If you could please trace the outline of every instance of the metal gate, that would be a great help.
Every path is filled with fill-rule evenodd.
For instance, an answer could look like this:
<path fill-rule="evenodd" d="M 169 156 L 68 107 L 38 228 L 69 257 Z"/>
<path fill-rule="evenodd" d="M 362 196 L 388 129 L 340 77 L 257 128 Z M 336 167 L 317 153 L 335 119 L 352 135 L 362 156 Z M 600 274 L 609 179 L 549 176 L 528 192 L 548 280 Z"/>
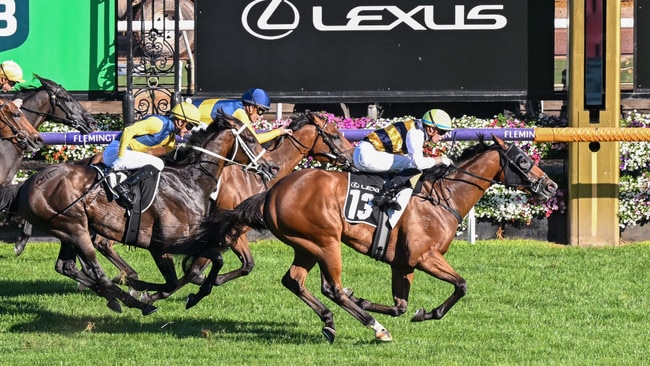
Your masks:
<path fill-rule="evenodd" d="M 120 23 L 125 25 L 126 43 L 126 86 L 123 103 L 123 116 L 125 125 L 129 125 L 148 114 L 167 114 L 175 104 L 182 100 L 182 87 L 186 87 L 185 94 L 193 94 L 193 77 L 194 1 L 187 0 L 118 0 L 118 18 L 125 21 Z"/>

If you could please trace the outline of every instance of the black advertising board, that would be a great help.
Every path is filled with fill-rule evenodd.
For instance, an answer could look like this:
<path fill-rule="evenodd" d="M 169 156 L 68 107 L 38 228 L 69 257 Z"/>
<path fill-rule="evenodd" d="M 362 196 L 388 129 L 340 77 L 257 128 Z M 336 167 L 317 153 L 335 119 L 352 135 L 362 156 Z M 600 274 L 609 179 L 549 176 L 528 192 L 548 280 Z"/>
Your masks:
<path fill-rule="evenodd" d="M 645 94 L 650 93 L 650 37 L 648 36 L 650 31 L 650 9 L 646 6 L 641 6 L 641 4 L 635 4 L 635 19 L 634 23 L 635 31 L 635 59 L 634 63 L 635 67 L 635 83 L 634 92 L 645 93 Z"/>
<path fill-rule="evenodd" d="M 456 101 L 521 99 L 547 96 L 553 93 L 553 44 L 554 0 L 427 0 L 421 1 L 387 0 L 225 0 L 213 1 L 197 0 L 196 37 L 196 84 L 198 96 L 232 97 L 251 87 L 262 87 L 272 94 L 274 101 L 348 102 L 385 101 L 390 102 L 440 100 Z"/>

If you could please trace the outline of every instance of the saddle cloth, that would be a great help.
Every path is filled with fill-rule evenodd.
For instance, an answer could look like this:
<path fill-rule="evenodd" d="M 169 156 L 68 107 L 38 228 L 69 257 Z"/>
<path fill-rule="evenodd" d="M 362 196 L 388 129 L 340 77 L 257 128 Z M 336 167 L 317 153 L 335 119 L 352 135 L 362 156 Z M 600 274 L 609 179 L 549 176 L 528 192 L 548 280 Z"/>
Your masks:
<path fill-rule="evenodd" d="M 381 175 L 353 172 L 348 173 L 348 184 L 345 204 L 344 207 L 344 216 L 346 220 L 351 223 L 364 223 L 372 226 L 377 227 L 380 214 L 380 209 L 372 204 L 372 200 L 381 190 L 386 181 L 391 178 Z M 391 228 L 396 225 L 403 213 L 410 199 L 413 189 L 404 186 L 397 195 L 396 198 L 402 209 L 397 211 L 393 210 L 388 210 L 388 221 Z"/>

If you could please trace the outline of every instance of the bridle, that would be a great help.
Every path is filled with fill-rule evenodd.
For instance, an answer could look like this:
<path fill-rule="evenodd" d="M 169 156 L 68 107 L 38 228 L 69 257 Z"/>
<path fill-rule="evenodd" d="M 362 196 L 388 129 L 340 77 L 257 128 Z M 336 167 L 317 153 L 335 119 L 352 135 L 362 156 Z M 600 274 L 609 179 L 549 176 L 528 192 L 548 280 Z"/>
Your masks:
<path fill-rule="evenodd" d="M 315 151 L 313 150 L 317 142 L 318 138 L 314 139 L 311 148 L 305 145 L 292 135 L 288 136 L 290 140 L 294 145 L 298 145 L 308 151 L 313 151 L 314 155 L 322 155 L 335 162 L 335 164 L 346 170 L 351 167 L 351 163 L 345 155 L 334 142 L 330 136 L 330 135 L 325 132 L 325 129 L 330 122 L 326 120 L 322 127 L 314 120 L 313 115 L 308 115 L 309 122 L 316 127 L 318 135 L 328 147 L 331 151 L 327 152 Z"/>
<path fill-rule="evenodd" d="M 265 177 L 268 173 L 260 169 L 260 165 L 258 162 L 266 152 L 266 149 L 262 149 L 259 154 L 256 155 L 247 144 L 241 135 L 248 127 L 242 124 L 242 126 L 238 129 L 233 128 L 229 129 L 235 138 L 234 146 L 231 158 L 226 157 L 201 147 L 190 145 L 189 148 L 200 152 L 226 162 L 226 165 L 237 165 L 241 166 L 246 170 L 252 170 Z M 242 149 L 249 159 L 249 164 L 243 164 L 239 163 L 234 160 L 240 148 Z M 204 172 L 216 180 L 219 180 L 206 170 L 203 169 Z"/>
<path fill-rule="evenodd" d="M 4 112 L 7 105 L 13 101 L 10 100 L 5 100 L 0 106 L 0 114 L 2 117 L 0 121 L 4 126 L 0 126 L 0 130 L 3 130 L 5 126 L 11 129 L 12 135 L 6 136 L 4 135 L 0 136 L 0 140 L 6 140 L 12 142 L 16 148 L 21 150 L 24 152 L 27 141 L 29 135 L 26 131 L 18 129 L 15 125 L 9 122 L 4 118 L 10 113 Z M 15 144 L 12 140 L 16 140 Z"/>
<path fill-rule="evenodd" d="M 538 178 L 531 178 L 529 174 L 533 167 L 535 162 L 516 145 L 512 144 L 505 150 L 499 145 L 494 149 L 498 151 L 500 158 L 500 164 L 504 177 L 503 181 L 499 181 L 481 176 L 460 168 L 454 164 L 450 165 L 441 180 L 445 179 L 457 181 L 467 181 L 456 178 L 449 178 L 448 175 L 453 171 L 457 171 L 477 179 L 493 184 L 500 184 L 509 188 L 528 189 L 534 193 L 538 193 L 543 189 L 542 182 L 549 179 L 546 173 Z M 450 212 L 457 220 L 461 224 L 462 218 L 456 209 L 450 207 L 448 203 L 449 197 L 438 197 L 436 198 L 431 195 L 434 190 L 432 185 L 431 193 L 425 195 L 418 192 L 418 196 L 435 204 L 438 204 Z M 515 176 L 520 178 L 526 182 L 514 182 Z M 477 184 L 471 182 L 467 182 L 481 189 Z M 441 204 L 443 200 L 446 204 Z"/>
<path fill-rule="evenodd" d="M 42 88 L 44 90 L 48 93 L 49 107 L 50 105 L 48 112 L 43 112 L 27 108 L 23 106 L 20 108 L 26 111 L 37 115 L 43 117 L 48 120 L 65 124 L 77 129 L 80 125 L 79 121 L 75 118 L 73 113 L 70 108 L 60 101 L 61 96 L 59 94 L 63 88 L 60 84 L 56 84 L 57 86 L 55 90 L 50 89 L 49 85 L 41 80 Z M 58 107 L 66 116 L 62 117 L 55 114 Z M 34 97 L 38 93 L 34 93 L 24 98 L 25 101 Z"/>

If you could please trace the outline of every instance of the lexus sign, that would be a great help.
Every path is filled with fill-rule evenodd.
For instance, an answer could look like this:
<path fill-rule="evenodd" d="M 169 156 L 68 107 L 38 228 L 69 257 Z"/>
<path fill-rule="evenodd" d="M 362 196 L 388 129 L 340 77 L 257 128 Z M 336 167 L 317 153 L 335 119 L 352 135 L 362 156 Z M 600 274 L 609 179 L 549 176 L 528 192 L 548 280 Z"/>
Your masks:
<path fill-rule="evenodd" d="M 209 96 L 233 96 L 250 87 L 266 88 L 275 100 L 329 102 L 434 100 L 505 99 L 553 92 L 553 38 L 554 0 L 497 0 L 493 1 L 433 0 L 426 1 L 382 0 L 330 1 L 320 0 L 221 0 L 197 2 L 196 44 L 197 94 Z"/>

